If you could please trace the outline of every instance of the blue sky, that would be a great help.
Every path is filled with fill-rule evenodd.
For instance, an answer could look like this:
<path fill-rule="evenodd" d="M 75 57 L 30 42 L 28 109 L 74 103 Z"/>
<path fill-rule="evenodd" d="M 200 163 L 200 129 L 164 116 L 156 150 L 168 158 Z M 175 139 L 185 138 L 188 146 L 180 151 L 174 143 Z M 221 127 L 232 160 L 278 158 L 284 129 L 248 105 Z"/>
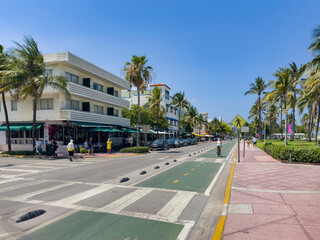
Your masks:
<path fill-rule="evenodd" d="M 201 112 L 209 112 L 209 118 L 221 115 L 229 123 L 238 113 L 247 119 L 249 109 L 255 100 L 255 96 L 244 96 L 244 92 L 248 90 L 250 84 L 257 76 L 261 76 L 267 81 L 272 80 L 272 73 L 279 67 L 283 67 L 294 61 L 299 65 L 310 61 L 311 54 L 306 50 L 310 43 L 312 30 L 320 24 L 320 0 L 299 0 L 238 1 L 234 0 L 216 1 L 177 1 L 173 0 L 135 1 L 59 1 L 22 1 L 13 0 L 1 2 L 0 29 L 0 43 L 6 47 L 13 47 L 12 41 L 21 42 L 24 35 L 30 35 L 34 37 L 43 53 L 69 51 L 119 76 L 124 63 L 130 59 L 132 54 L 148 56 L 149 64 L 154 68 L 155 78 L 152 83 L 164 83 L 171 87 L 173 92 L 184 91 L 188 99 Z"/>

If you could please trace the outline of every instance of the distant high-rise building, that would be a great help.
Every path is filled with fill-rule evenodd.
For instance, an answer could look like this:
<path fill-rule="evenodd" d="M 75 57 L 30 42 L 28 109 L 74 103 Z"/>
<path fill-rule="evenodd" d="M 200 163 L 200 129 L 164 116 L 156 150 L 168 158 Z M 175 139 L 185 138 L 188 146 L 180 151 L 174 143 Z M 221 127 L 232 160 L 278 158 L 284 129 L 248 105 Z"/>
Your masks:
<path fill-rule="evenodd" d="M 219 122 L 222 122 L 222 116 L 219 116 Z"/>

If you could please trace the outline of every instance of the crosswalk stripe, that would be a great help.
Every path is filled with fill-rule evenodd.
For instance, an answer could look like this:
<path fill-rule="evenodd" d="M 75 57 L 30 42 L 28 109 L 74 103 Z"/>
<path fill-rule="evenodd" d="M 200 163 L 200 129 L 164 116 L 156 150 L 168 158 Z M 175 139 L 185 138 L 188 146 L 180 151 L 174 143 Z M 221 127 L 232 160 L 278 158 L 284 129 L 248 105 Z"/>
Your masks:
<path fill-rule="evenodd" d="M 24 200 L 23 199 L 25 200 L 39 194 L 45 193 L 50 191 L 55 190 L 68 186 L 75 184 L 73 183 L 66 183 L 62 184 L 48 188 L 47 188 L 40 190 L 29 193 L 22 195 L 14 197 L 17 198 Z"/>
<path fill-rule="evenodd" d="M 11 168 L 9 169 L 5 168 L 7 169 L 1 168 L 1 170 L 11 172 L 9 171 L 18 172 L 24 172 L 35 173 L 39 172 L 39 170 L 35 170 L 25 169 L 19 169 Z"/>
<path fill-rule="evenodd" d="M 0 192 L 2 192 L 18 189 L 24 187 L 30 186 L 38 184 L 45 182 L 47 182 L 47 180 L 44 180 L 40 181 L 35 181 L 22 184 L 21 184 L 14 186 L 9 187 L 0 189 Z"/>
<path fill-rule="evenodd" d="M 135 190 L 137 191 L 132 192 L 117 200 L 99 209 L 101 211 L 105 211 L 115 213 L 121 212 L 120 211 L 138 200 L 146 195 L 152 191 L 153 191 L 153 189 L 147 188 L 144 188 L 140 189 Z"/>
<path fill-rule="evenodd" d="M 6 178 L 8 179 L 1 180 L 0 183 L 0 184 L 16 181 L 23 180 L 23 178 Z"/>
<path fill-rule="evenodd" d="M 75 203 L 88 198 L 94 196 L 98 194 L 106 191 L 110 189 L 114 188 L 114 185 L 102 185 L 97 187 L 81 193 L 65 198 L 55 202 L 53 203 L 62 206 L 70 206 L 74 204 Z"/>
<path fill-rule="evenodd" d="M 159 212 L 156 214 L 167 218 L 169 221 L 174 222 L 178 219 L 178 218 L 187 205 L 189 203 L 196 193 L 190 192 L 178 192 Z"/>

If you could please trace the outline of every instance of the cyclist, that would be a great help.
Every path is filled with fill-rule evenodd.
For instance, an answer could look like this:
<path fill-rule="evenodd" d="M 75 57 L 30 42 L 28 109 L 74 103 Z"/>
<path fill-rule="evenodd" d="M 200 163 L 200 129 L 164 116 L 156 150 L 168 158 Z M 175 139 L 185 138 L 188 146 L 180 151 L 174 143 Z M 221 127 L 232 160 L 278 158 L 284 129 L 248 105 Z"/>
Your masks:
<path fill-rule="evenodd" d="M 216 145 L 217 147 L 217 153 L 219 157 L 221 154 L 222 145 L 222 141 L 219 137 Z"/>

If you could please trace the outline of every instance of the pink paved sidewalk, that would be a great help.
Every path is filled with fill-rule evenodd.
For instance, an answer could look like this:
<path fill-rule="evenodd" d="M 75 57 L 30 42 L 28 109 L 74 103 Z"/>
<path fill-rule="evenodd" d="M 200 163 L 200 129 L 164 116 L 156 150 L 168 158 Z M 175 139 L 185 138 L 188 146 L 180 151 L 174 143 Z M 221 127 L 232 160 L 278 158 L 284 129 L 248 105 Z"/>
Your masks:
<path fill-rule="evenodd" d="M 252 144 L 248 150 L 246 147 L 246 156 L 243 161 L 241 152 L 241 162 L 236 164 L 234 174 L 231 193 L 229 209 L 223 235 L 224 240 L 256 239 L 261 240 L 267 239 L 310 240 L 320 239 L 320 166 L 292 164 L 284 164 L 274 159 L 258 148 L 253 148 Z"/>

